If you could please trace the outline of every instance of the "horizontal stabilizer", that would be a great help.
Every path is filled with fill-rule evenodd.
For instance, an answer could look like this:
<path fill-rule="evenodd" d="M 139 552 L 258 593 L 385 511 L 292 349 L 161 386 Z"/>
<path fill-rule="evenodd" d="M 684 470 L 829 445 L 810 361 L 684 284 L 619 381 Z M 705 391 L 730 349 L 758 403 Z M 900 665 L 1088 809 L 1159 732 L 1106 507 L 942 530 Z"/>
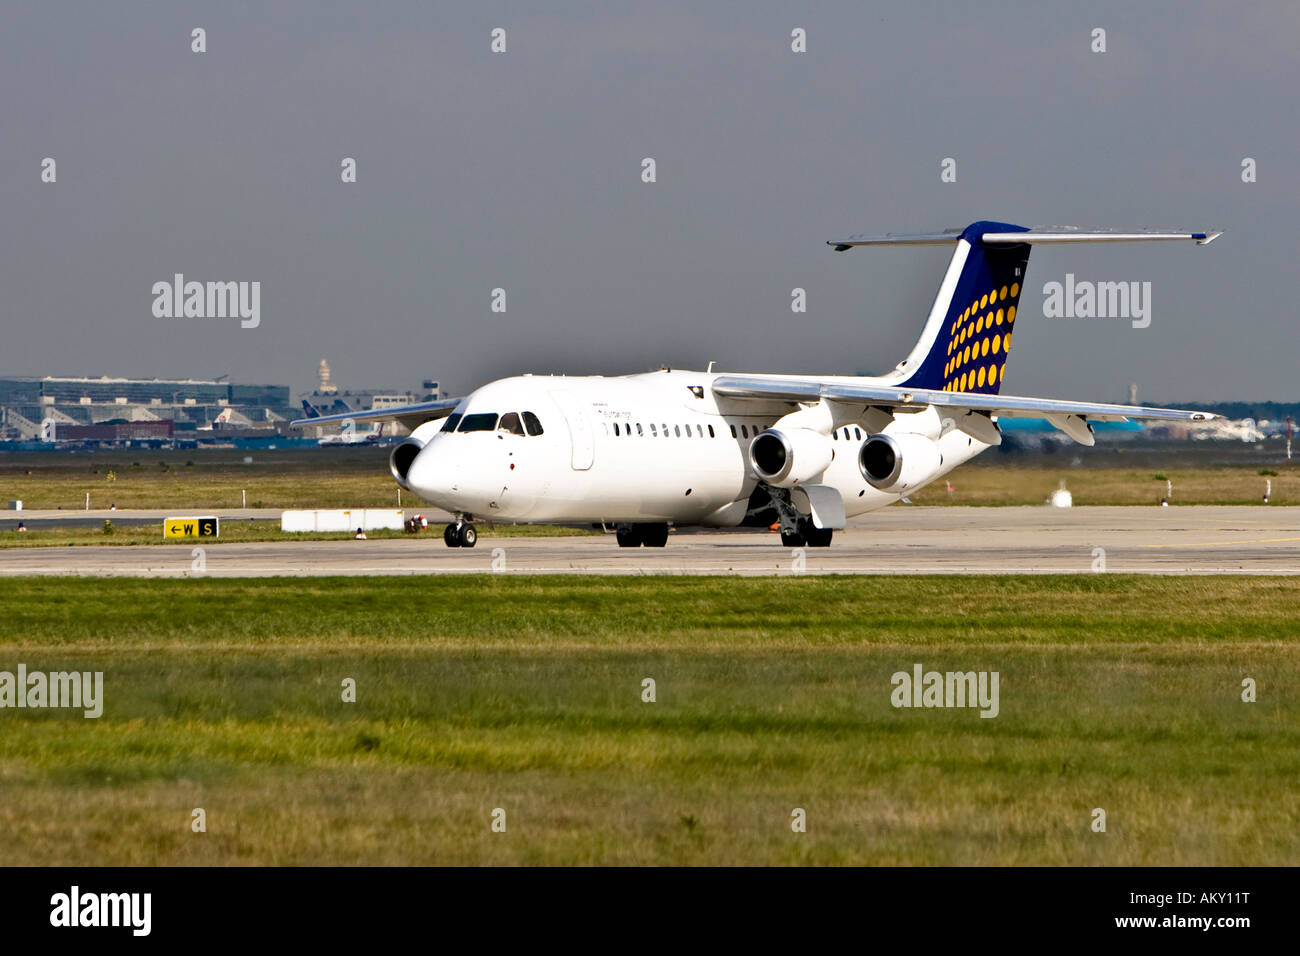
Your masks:
<path fill-rule="evenodd" d="M 1088 230 L 1076 227 L 1035 227 L 1023 232 L 990 231 L 977 234 L 982 244 L 993 245 L 1152 241 L 1192 241 L 1199 245 L 1206 245 L 1222 235 L 1222 231 L 1122 230 Z M 964 237 L 971 239 L 970 228 L 963 230 L 948 230 L 938 233 L 916 234 L 888 234 L 881 236 L 858 236 L 827 242 L 837 251 L 844 251 L 857 246 L 892 245 L 936 245 L 949 244 Z"/>

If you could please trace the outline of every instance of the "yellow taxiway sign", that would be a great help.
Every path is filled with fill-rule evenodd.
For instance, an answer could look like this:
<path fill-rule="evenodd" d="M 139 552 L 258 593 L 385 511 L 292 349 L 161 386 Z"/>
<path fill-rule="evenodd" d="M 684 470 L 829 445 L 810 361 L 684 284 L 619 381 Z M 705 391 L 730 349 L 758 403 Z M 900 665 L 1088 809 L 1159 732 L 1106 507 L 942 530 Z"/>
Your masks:
<path fill-rule="evenodd" d="M 164 538 L 203 538 L 219 536 L 219 522 L 216 516 L 200 516 L 198 517 L 172 517 L 164 519 Z"/>

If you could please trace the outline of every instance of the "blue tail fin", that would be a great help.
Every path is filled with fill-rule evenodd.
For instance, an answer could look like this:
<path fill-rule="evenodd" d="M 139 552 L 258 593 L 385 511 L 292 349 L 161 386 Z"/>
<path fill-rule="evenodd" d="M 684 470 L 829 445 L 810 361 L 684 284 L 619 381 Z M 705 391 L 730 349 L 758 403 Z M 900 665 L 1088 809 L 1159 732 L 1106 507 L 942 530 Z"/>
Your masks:
<path fill-rule="evenodd" d="M 980 220 L 961 232 L 955 251 L 923 332 L 913 351 L 893 374 L 901 378 L 900 386 L 940 390 L 997 394 L 1002 382 L 1031 246 L 1027 243 L 983 244 L 983 233 L 1029 232 L 1022 226 Z"/>

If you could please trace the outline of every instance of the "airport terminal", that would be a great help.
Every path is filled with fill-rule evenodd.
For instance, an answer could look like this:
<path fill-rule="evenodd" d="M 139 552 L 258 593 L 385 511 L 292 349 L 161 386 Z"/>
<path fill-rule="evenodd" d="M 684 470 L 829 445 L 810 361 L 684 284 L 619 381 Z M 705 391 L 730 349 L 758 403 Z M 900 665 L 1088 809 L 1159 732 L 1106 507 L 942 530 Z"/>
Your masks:
<path fill-rule="evenodd" d="M 191 447 L 224 445 L 244 448 L 305 447 L 321 439 L 338 440 L 336 428 L 307 431 L 287 428 L 288 422 L 303 417 L 307 407 L 322 415 L 369 411 L 442 397 L 436 380 L 425 380 L 419 390 L 340 388 L 332 379 L 328 361 L 320 359 L 316 389 L 293 398 L 288 384 L 242 384 L 225 375 L 216 379 L 95 377 L 21 376 L 0 377 L 0 450 L 30 451 L 72 447 L 79 445 L 135 447 Z"/>

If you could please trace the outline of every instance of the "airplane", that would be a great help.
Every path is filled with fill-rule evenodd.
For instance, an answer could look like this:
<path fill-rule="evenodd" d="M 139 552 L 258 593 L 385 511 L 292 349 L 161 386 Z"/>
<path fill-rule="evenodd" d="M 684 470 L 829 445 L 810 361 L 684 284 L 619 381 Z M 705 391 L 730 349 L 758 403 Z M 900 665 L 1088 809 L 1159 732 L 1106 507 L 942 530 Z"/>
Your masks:
<path fill-rule="evenodd" d="M 1032 228 L 982 220 L 957 231 L 853 238 L 828 242 L 836 251 L 875 246 L 954 245 L 954 252 L 915 348 L 894 369 L 880 376 L 760 374 L 668 369 L 613 377 L 524 374 L 491 382 L 460 398 L 294 421 L 297 427 L 339 421 L 397 421 L 411 431 L 390 455 L 390 470 L 398 485 L 455 517 L 443 532 L 448 547 L 474 547 L 476 518 L 519 523 L 553 522 L 613 525 L 619 547 L 664 547 L 672 526 L 779 528 L 783 547 L 826 547 L 848 519 L 898 501 L 1001 441 L 1000 418 L 1044 418 L 1079 445 L 1094 444 L 1093 422 L 1140 420 L 1209 421 L 1217 416 L 1205 412 L 1000 395 L 1031 247 L 1036 244 L 1141 241 L 1213 242 L 1222 232 L 1090 231 L 1072 227 Z"/>
<path fill-rule="evenodd" d="M 378 444 L 383 438 L 384 423 L 380 423 L 364 430 L 352 429 L 346 429 L 339 433 L 323 436 L 318 439 L 318 446 L 369 444 Z"/>
<path fill-rule="evenodd" d="M 365 444 L 378 444 L 383 438 L 384 426 L 382 422 L 363 431 L 358 430 L 354 427 L 348 427 L 346 423 L 350 421 L 355 423 L 357 415 L 350 413 L 328 416 L 323 416 L 317 407 L 305 399 L 301 402 L 303 411 L 307 418 L 293 421 L 291 426 L 300 426 L 304 424 L 316 424 L 323 421 L 344 423 L 342 432 L 319 437 L 317 444 L 321 446 Z M 336 400 L 336 405 L 348 406 L 340 400 Z"/>

